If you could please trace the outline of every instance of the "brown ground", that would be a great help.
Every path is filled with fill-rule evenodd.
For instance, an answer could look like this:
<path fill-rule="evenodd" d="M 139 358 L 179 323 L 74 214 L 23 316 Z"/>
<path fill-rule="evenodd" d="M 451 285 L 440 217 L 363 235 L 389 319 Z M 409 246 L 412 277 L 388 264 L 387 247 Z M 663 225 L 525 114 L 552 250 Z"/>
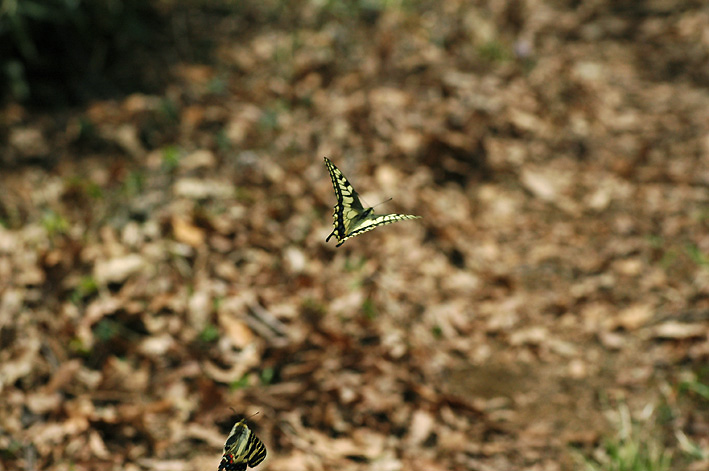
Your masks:
<path fill-rule="evenodd" d="M 431 9 L 408 1 L 366 10 L 357 2 L 269 2 L 230 13 L 187 15 L 187 21 L 217 44 L 213 65 L 186 61 L 169 71 L 175 78 L 162 96 L 134 95 L 70 111 L 32 112 L 11 104 L 0 113 L 7 131 L 0 187 L 0 469 L 111 470 L 216 470 L 225 437 L 236 417 L 261 412 L 248 421 L 270 450 L 262 470 L 581 470 L 579 455 L 602 460 L 603 437 L 616 438 L 625 407 L 648 435 L 673 453 L 673 470 L 709 467 L 709 380 L 709 8 L 702 1 L 487 1 L 431 2 Z M 334 196 L 322 157 L 330 156 L 370 205 L 394 197 L 376 210 L 420 214 L 424 219 L 387 226 L 348 241 L 340 249 L 328 242 Z"/>

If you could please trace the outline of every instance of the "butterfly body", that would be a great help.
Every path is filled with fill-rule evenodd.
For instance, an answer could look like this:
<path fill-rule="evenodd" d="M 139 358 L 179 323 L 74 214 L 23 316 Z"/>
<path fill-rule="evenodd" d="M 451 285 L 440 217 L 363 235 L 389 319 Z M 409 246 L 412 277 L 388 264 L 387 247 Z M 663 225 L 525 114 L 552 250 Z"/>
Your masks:
<path fill-rule="evenodd" d="M 233 426 L 224 446 L 223 456 L 219 466 L 219 471 L 245 471 L 248 467 L 255 467 L 265 459 L 266 455 L 266 449 L 261 441 L 249 428 L 245 423 L 245 418 Z"/>
<path fill-rule="evenodd" d="M 362 205 L 357 192 L 342 173 L 326 156 L 324 159 L 330 175 L 337 200 L 333 214 L 333 232 L 327 237 L 326 242 L 334 235 L 338 241 L 337 247 L 341 246 L 346 240 L 381 226 L 404 220 L 421 218 L 420 216 L 401 214 L 394 214 L 376 215 L 372 207 L 365 209 Z"/>

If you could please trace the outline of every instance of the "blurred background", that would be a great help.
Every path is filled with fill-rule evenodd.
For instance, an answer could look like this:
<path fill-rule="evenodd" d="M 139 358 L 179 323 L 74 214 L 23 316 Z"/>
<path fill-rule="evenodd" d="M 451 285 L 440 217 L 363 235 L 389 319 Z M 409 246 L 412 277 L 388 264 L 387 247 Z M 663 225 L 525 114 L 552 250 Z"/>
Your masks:
<path fill-rule="evenodd" d="M 0 470 L 216 470 L 230 426 L 244 415 L 269 452 L 259 470 L 319 471 L 324 470 L 707 470 L 709 466 L 709 8 L 704 1 L 448 0 L 242 0 L 0 0 Z M 348 240 L 340 249 L 327 242 L 335 197 L 322 156 L 327 156 L 343 171 L 369 206 L 394 198 L 376 210 L 422 215 Z"/>

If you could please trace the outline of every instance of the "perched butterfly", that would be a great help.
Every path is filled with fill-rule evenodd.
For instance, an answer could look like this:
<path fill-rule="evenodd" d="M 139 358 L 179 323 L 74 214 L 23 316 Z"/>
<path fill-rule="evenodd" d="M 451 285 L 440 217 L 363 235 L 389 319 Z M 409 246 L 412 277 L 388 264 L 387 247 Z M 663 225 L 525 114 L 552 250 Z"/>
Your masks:
<path fill-rule="evenodd" d="M 403 220 L 420 218 L 420 216 L 400 214 L 375 215 L 373 206 L 365 210 L 356 191 L 339 169 L 325 156 L 325 163 L 329 171 L 338 203 L 334 206 L 333 223 L 334 228 L 331 234 L 327 237 L 326 243 L 334 234 L 338 241 L 337 248 L 348 239 L 381 226 Z"/>
<path fill-rule="evenodd" d="M 259 438 L 249 429 L 245 422 L 245 418 L 234 425 L 225 443 L 223 455 L 219 467 L 219 471 L 245 471 L 248 467 L 255 467 L 265 459 L 266 455 L 266 448 Z"/>

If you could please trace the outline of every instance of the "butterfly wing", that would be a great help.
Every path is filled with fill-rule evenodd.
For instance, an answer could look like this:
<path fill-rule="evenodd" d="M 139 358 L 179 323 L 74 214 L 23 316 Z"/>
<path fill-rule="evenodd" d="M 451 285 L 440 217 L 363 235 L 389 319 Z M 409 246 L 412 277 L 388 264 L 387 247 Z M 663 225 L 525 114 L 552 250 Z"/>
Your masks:
<path fill-rule="evenodd" d="M 264 445 L 259 438 L 255 436 L 252 432 L 249 438 L 249 442 L 246 449 L 247 452 L 245 457 L 246 461 L 250 467 L 254 467 L 261 463 L 265 459 L 266 455 L 266 449 Z"/>
<path fill-rule="evenodd" d="M 403 220 L 420 218 L 420 216 L 397 214 L 375 215 L 372 208 L 364 209 L 356 191 L 339 169 L 326 157 L 324 159 L 330 175 L 336 196 L 337 202 L 334 208 L 333 219 L 333 231 L 326 239 L 326 243 L 334 234 L 338 241 L 337 248 L 348 239 L 381 226 Z"/>
<path fill-rule="evenodd" d="M 223 456 L 219 466 L 218 471 L 246 471 L 247 467 L 247 463 L 242 463 L 236 462 L 232 460 L 232 457 L 225 456 L 227 455 Z"/>
<path fill-rule="evenodd" d="M 337 248 L 348 239 L 369 231 L 381 226 L 394 223 L 400 221 L 420 218 L 420 216 L 404 214 L 394 214 L 376 215 L 370 212 L 367 216 L 353 224 L 346 236 L 340 240 L 338 236 L 339 243 L 337 244 Z"/>
<path fill-rule="evenodd" d="M 247 466 L 254 467 L 263 461 L 266 456 L 266 448 L 259 438 L 248 428 L 243 419 L 234 425 L 225 443 L 224 448 L 223 456 L 219 466 L 219 471 L 245 471 Z"/>
<path fill-rule="evenodd" d="M 344 240 L 354 224 L 364 211 L 358 195 L 356 191 L 343 174 L 326 156 L 324 159 L 331 178 L 337 201 L 334 207 L 333 218 L 333 232 L 327 237 L 326 243 L 334 234 L 340 243 Z"/>

